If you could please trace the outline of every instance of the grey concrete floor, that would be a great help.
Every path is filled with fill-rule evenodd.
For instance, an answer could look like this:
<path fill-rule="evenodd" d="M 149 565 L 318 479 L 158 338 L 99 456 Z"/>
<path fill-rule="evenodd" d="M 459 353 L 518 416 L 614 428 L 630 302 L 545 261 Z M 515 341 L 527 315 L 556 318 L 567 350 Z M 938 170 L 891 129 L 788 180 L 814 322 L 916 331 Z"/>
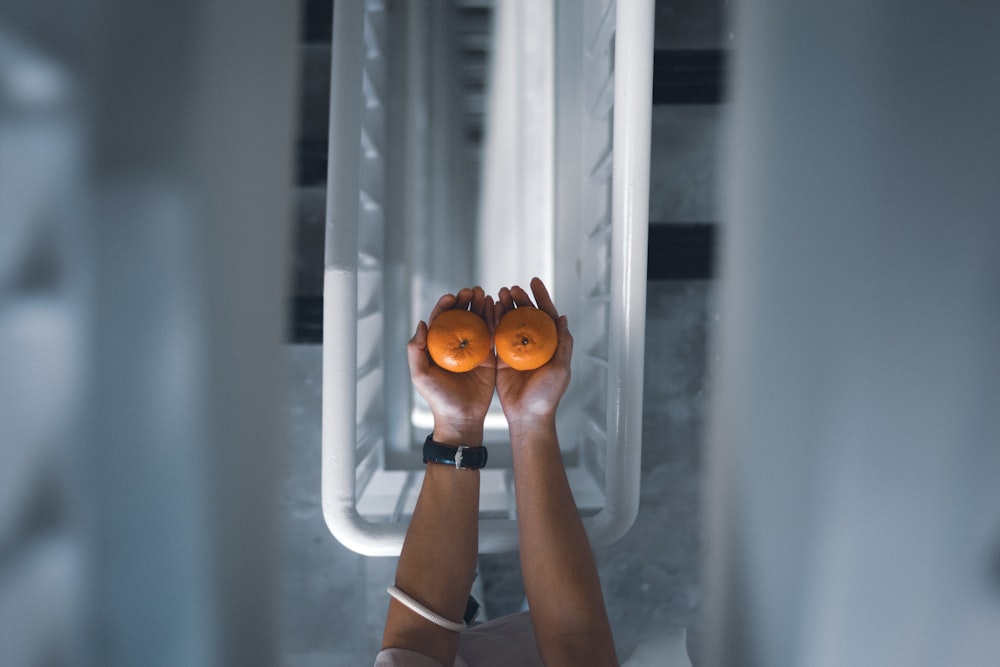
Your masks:
<path fill-rule="evenodd" d="M 710 322 L 710 283 L 652 282 L 648 284 L 642 470 L 639 516 L 630 532 L 615 545 L 595 551 L 608 610 L 620 656 L 626 659 L 642 636 L 671 627 L 688 627 L 690 653 L 696 662 L 700 651 L 700 590 L 697 570 L 701 554 L 699 495 L 699 448 L 705 409 L 706 332 Z M 388 601 L 383 588 L 392 581 L 396 558 L 365 558 L 343 548 L 330 534 L 322 518 L 320 503 L 320 346 L 297 345 L 287 348 L 289 371 L 286 409 L 289 447 L 281 499 L 284 541 L 282 599 L 282 664 L 286 667 L 369 665 L 377 651 Z M 516 554 L 482 555 L 480 568 L 486 608 L 492 617 L 519 609 L 524 597 Z"/>

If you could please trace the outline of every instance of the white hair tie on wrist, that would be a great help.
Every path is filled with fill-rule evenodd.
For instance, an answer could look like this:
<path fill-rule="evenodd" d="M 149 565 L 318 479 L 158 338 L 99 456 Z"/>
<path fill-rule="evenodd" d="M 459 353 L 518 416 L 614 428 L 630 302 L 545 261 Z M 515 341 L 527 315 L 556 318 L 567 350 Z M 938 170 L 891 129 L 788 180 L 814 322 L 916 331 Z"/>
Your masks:
<path fill-rule="evenodd" d="M 409 609 L 431 622 L 445 629 L 455 632 L 461 632 L 467 627 L 465 622 L 457 623 L 449 620 L 430 610 L 395 586 L 390 586 L 385 590 L 394 598 Z"/>

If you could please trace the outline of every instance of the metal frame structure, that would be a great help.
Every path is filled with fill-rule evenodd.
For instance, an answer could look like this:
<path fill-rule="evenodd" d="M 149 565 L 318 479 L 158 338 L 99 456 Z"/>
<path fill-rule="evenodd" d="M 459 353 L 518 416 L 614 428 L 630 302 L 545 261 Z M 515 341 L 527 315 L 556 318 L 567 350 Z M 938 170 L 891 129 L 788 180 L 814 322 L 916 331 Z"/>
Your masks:
<path fill-rule="evenodd" d="M 598 545 L 614 542 L 630 528 L 638 511 L 641 434 L 654 2 L 553 1 L 551 48 L 553 71 L 551 213 L 553 255 L 538 273 L 552 276 L 555 300 L 568 315 L 577 339 L 573 383 L 558 417 L 570 480 L 592 541 Z M 420 263 L 426 257 L 399 249 L 417 233 L 404 218 L 386 214 L 401 184 L 412 206 L 429 194 L 417 162 L 421 145 L 403 146 L 405 175 L 385 179 L 399 161 L 386 155 L 396 147 L 385 142 L 384 127 L 395 122 L 396 103 L 386 110 L 386 43 L 387 18 L 384 2 L 336 3 L 333 35 L 324 307 L 322 466 L 323 511 L 330 530 L 346 547 L 367 555 L 399 555 L 422 472 L 408 460 L 419 460 L 414 418 L 420 408 L 412 397 L 408 414 L 397 385 L 406 378 L 402 342 L 392 322 L 420 315 L 422 291 L 436 286 Z M 481 509 L 480 552 L 516 550 L 517 530 L 508 452 L 501 445 L 491 452 L 491 470 L 484 471 Z M 419 114 L 426 106 L 402 106 L 416 114 L 403 121 L 434 130 Z M 400 285 L 410 288 L 411 304 L 400 304 Z M 430 199 L 449 196 L 438 180 Z M 425 209 L 412 211 L 418 225 L 427 223 Z M 433 224 L 453 225 L 457 222 L 438 215 Z M 403 21 L 409 27 L 420 22 L 411 15 Z M 400 413 L 412 416 L 408 424 L 398 422 Z M 387 316 L 389 302 L 398 306 Z M 502 428 L 491 437 L 503 438 Z"/>

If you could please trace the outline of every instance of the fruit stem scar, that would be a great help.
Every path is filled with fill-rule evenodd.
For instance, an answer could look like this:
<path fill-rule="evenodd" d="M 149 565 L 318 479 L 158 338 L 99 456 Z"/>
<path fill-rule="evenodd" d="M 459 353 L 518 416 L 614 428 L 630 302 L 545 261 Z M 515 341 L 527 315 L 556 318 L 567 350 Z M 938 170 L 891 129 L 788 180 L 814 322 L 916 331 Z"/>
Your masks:
<path fill-rule="evenodd" d="M 521 340 L 522 345 L 528 345 L 530 341 L 529 340 L 527 337 L 522 337 Z"/>

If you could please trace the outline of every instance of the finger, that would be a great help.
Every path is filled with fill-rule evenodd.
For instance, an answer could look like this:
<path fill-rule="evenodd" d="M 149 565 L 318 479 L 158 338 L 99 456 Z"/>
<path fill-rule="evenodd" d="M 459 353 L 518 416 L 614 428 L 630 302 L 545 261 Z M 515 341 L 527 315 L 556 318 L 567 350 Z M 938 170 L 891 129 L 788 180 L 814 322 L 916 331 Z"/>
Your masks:
<path fill-rule="evenodd" d="M 563 315 L 557 319 L 558 346 L 556 351 L 556 355 L 559 359 L 561 363 L 568 365 L 571 360 L 574 340 L 569 330 L 567 316 Z"/>
<path fill-rule="evenodd" d="M 467 310 L 473 299 L 474 291 L 470 288 L 463 288 L 457 293 L 454 308 L 459 309 Z"/>
<path fill-rule="evenodd" d="M 492 338 L 495 332 L 497 319 L 496 316 L 496 304 L 495 304 L 492 296 L 488 295 L 484 296 L 483 312 L 483 316 L 488 326 L 491 338 Z"/>
<path fill-rule="evenodd" d="M 418 324 L 414 335 L 407 344 L 407 355 L 411 374 L 416 375 L 423 373 L 431 365 L 427 351 L 427 324 L 421 320 Z"/>
<path fill-rule="evenodd" d="M 507 312 L 514 309 L 515 306 L 511 294 L 510 289 L 506 287 L 501 287 L 499 294 L 500 304 L 502 309 L 501 316 Z"/>
<path fill-rule="evenodd" d="M 473 312 L 481 317 L 486 318 L 485 311 L 486 299 L 484 290 L 479 286 L 473 287 L 473 292 L 470 309 Z"/>
<path fill-rule="evenodd" d="M 525 290 L 519 286 L 513 286 L 510 291 L 512 298 L 517 307 L 535 307 L 530 298 Z"/>
<path fill-rule="evenodd" d="M 431 323 L 442 312 L 454 307 L 457 299 L 455 295 L 445 294 L 438 301 L 430 315 L 429 320 Z"/>
<path fill-rule="evenodd" d="M 559 314 L 551 298 L 547 289 L 544 284 L 538 277 L 532 279 L 530 286 L 534 295 L 537 307 L 547 313 L 555 320 L 559 320 Z"/>
<path fill-rule="evenodd" d="M 420 320 L 417 325 L 413 336 L 408 343 L 409 346 L 415 346 L 421 349 L 426 349 L 427 329 L 427 325 L 424 320 Z"/>
<path fill-rule="evenodd" d="M 493 302 L 492 326 L 494 334 L 499 321 L 505 312 L 503 305 L 499 300 Z"/>

